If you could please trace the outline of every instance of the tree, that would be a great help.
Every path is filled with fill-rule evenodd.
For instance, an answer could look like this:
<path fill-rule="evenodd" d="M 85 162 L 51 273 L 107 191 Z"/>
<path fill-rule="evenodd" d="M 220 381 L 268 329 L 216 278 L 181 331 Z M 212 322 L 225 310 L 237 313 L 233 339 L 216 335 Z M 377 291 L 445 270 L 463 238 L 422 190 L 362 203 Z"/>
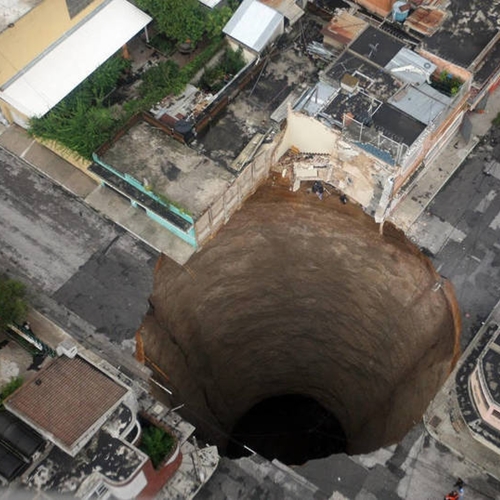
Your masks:
<path fill-rule="evenodd" d="M 179 43 L 188 41 L 195 43 L 201 39 L 205 30 L 205 15 L 198 0 L 137 0 L 138 6 L 151 14 L 155 21 L 160 32 L 168 38 L 172 39 Z"/>
<path fill-rule="evenodd" d="M 27 306 L 25 300 L 25 286 L 19 282 L 0 275 L 0 330 L 3 331 L 9 324 L 16 323 L 20 323 L 25 319 L 27 311 Z"/>
<path fill-rule="evenodd" d="M 232 9 L 226 5 L 225 7 L 214 9 L 208 14 L 206 22 L 206 30 L 209 37 L 213 39 L 222 35 L 222 31 L 225 26 L 230 19 L 233 13 Z"/>

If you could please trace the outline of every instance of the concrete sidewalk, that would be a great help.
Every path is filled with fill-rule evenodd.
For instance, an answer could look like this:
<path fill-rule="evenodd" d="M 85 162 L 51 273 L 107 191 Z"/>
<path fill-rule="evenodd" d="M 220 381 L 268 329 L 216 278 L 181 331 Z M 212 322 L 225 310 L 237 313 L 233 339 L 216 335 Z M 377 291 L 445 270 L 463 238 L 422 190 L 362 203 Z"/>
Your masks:
<path fill-rule="evenodd" d="M 110 189 L 97 184 L 84 173 L 59 156 L 32 139 L 23 128 L 13 125 L 7 128 L 0 124 L 0 146 L 26 161 L 45 175 L 75 195 L 81 198 L 93 208 L 160 252 L 164 253 L 181 265 L 185 264 L 194 253 L 195 249 L 149 218 L 143 212 L 132 207 L 128 201 Z M 403 193 L 392 209 L 387 219 L 407 233 L 444 185 L 491 127 L 492 121 L 500 111 L 500 88 L 489 96 L 487 111 L 483 113 L 472 113 L 470 117 L 473 127 L 471 140 L 466 144 L 458 131 L 447 145 Z"/>
<path fill-rule="evenodd" d="M 181 265 L 185 264 L 194 252 L 194 248 L 157 223 L 153 221 L 142 211 L 131 206 L 129 202 L 112 190 L 98 184 L 83 172 L 53 152 L 30 137 L 25 130 L 15 125 L 6 128 L 0 124 L 0 146 L 22 159 L 52 180 L 73 194 L 82 199 L 90 206 L 105 217 L 113 221 L 158 251 L 165 254 Z"/>
<path fill-rule="evenodd" d="M 404 192 L 392 209 L 387 219 L 392 222 L 406 233 L 425 210 L 449 179 L 461 165 L 466 158 L 492 126 L 492 121 L 500 111 L 500 88 L 490 95 L 486 111 L 482 113 L 472 113 L 469 117 L 472 123 L 472 139 L 466 144 L 458 131 L 449 143 L 411 184 Z"/>
<path fill-rule="evenodd" d="M 481 471 L 500 481 L 499 455 L 497 451 L 484 445 L 474 438 L 462 416 L 457 397 L 456 386 L 456 373 L 464 363 L 470 363 L 470 355 L 486 335 L 491 324 L 498 324 L 500 320 L 500 303 L 499 301 L 487 320 L 462 355 L 457 365 L 429 406 L 424 417 L 424 423 L 427 430 L 436 440 L 449 448 L 458 456 L 472 464 Z"/>

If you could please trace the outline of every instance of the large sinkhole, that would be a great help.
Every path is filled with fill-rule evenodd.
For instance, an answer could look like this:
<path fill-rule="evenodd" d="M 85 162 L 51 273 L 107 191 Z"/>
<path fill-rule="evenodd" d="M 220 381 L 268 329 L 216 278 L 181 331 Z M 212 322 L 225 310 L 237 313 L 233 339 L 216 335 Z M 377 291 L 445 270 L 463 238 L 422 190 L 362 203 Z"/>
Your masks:
<path fill-rule="evenodd" d="M 171 404 L 184 404 L 184 416 L 197 427 L 198 433 L 230 456 L 242 456 L 245 446 L 271 459 L 277 458 L 290 465 L 338 452 L 365 453 L 400 440 L 419 419 L 450 371 L 458 351 L 459 321 L 452 287 L 436 273 L 427 257 L 388 223 L 383 230 L 355 204 L 342 205 L 336 196 L 327 196 L 321 201 L 304 186 L 295 194 L 275 180 L 261 187 L 213 238 L 182 267 L 165 257 L 158 262 L 150 310 L 140 330 L 140 354 L 153 369 L 158 380 L 168 384 L 174 394 Z"/>

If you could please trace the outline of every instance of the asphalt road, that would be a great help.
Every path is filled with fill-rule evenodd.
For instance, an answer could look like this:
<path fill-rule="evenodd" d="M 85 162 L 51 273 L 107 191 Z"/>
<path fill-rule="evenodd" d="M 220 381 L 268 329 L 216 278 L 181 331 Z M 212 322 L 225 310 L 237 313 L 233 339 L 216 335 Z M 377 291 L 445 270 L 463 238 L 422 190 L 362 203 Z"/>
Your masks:
<path fill-rule="evenodd" d="M 28 286 L 31 303 L 36 306 L 52 309 L 59 307 L 79 317 L 92 326 L 91 330 L 103 334 L 114 343 L 120 345 L 131 341 L 148 307 L 148 297 L 152 289 L 154 267 L 158 254 L 153 250 L 110 221 L 105 219 L 74 196 L 43 176 L 23 161 L 0 149 L 0 271 L 24 282 Z M 61 310 L 44 311 L 55 316 L 61 315 Z"/>
<path fill-rule="evenodd" d="M 491 169 L 491 162 L 500 161 L 500 131 L 492 130 L 483 139 L 441 190 L 411 230 L 411 234 L 421 246 L 428 251 L 437 270 L 453 283 L 462 313 L 463 326 L 462 343 L 464 347 L 470 342 L 498 301 L 500 293 L 500 167 Z"/>

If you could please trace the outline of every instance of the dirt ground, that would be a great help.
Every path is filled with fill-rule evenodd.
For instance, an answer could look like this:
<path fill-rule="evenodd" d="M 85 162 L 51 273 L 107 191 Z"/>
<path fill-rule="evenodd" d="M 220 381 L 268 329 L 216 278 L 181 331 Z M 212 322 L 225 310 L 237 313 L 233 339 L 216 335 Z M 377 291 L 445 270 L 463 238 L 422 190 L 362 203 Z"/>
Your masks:
<path fill-rule="evenodd" d="M 345 430 L 348 453 L 365 453 L 401 439 L 418 420 L 449 373 L 458 353 L 459 321 L 452 287 L 439 279 L 428 259 L 392 227 L 385 226 L 383 236 L 374 221 L 353 204 L 343 205 L 334 193 L 320 201 L 305 184 L 296 194 L 276 174 L 255 193 L 216 236 L 182 268 L 164 256 L 157 265 L 150 310 L 140 330 L 146 356 L 168 377 L 167 384 L 174 390 L 174 404 L 185 403 L 184 414 L 207 439 L 223 448 L 237 420 L 258 402 L 277 396 L 293 394 L 311 397 L 336 416 Z"/>

